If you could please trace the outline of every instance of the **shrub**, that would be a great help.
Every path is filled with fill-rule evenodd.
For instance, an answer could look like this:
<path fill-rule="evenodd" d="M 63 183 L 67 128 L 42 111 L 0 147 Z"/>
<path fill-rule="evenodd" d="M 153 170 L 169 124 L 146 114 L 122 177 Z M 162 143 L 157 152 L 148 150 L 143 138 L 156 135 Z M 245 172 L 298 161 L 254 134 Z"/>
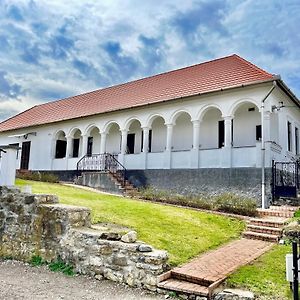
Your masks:
<path fill-rule="evenodd" d="M 210 197 L 191 195 L 186 196 L 172 193 L 168 191 L 162 190 L 156 190 L 152 188 L 144 188 L 139 191 L 139 196 L 141 199 L 154 201 L 159 202 L 196 208 L 209 210 L 213 210 L 223 212 L 251 216 L 256 216 L 256 201 L 253 199 L 242 197 L 232 194 L 222 194 L 218 196 Z"/>
<path fill-rule="evenodd" d="M 25 180 L 41 181 L 43 182 L 58 183 L 59 181 L 59 177 L 52 173 L 36 172 L 31 172 L 29 171 L 27 172 L 22 173 L 18 172 L 17 174 L 17 178 L 19 178 Z"/>
<path fill-rule="evenodd" d="M 226 193 L 228 194 L 222 194 L 216 197 L 215 200 L 216 210 L 219 211 L 229 213 L 244 215 L 251 216 L 256 216 L 257 213 L 256 208 L 256 201 L 253 199 L 248 198 L 239 196 L 232 194 Z"/>

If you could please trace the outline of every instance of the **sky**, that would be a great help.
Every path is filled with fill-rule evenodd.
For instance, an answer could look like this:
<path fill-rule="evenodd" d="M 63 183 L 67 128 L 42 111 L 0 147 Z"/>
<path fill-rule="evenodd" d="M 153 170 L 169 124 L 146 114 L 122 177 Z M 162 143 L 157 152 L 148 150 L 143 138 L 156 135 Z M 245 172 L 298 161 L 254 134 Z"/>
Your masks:
<path fill-rule="evenodd" d="M 271 73 L 279 74 L 293 92 L 300 98 L 300 0 L 294 0 L 142 0 L 69 0 L 0 0 L 0 121 L 35 105 L 144 77 L 236 53 Z"/>

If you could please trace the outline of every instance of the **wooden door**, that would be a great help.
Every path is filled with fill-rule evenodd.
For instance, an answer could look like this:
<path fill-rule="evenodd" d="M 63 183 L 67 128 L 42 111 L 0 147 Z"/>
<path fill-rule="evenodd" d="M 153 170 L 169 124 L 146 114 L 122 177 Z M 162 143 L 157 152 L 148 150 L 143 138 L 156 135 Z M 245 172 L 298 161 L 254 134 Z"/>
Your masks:
<path fill-rule="evenodd" d="M 25 142 L 23 142 L 22 145 L 21 162 L 20 168 L 26 170 L 28 170 L 29 166 L 30 152 L 31 142 L 29 141 Z"/>

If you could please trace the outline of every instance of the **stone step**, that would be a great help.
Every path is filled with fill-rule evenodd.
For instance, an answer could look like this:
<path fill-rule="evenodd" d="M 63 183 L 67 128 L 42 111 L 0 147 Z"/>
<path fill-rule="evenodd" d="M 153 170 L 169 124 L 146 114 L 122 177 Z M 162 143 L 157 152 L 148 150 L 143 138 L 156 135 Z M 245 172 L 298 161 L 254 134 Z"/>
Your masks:
<path fill-rule="evenodd" d="M 248 239 L 261 240 L 269 242 L 277 243 L 279 239 L 280 238 L 276 235 L 274 235 L 268 234 L 255 232 L 249 231 L 245 231 L 242 236 Z"/>
<path fill-rule="evenodd" d="M 286 222 L 285 218 L 274 218 L 270 219 L 262 218 L 251 218 L 248 222 L 248 224 L 253 225 L 269 227 L 282 228 L 286 223 Z"/>
<path fill-rule="evenodd" d="M 263 226 L 253 225 L 249 224 L 248 226 L 247 224 L 247 231 L 262 233 L 264 233 L 274 235 L 280 236 L 282 232 L 282 230 L 281 228 L 271 227 Z"/>
<path fill-rule="evenodd" d="M 89 208 L 85 207 L 69 205 L 61 204 L 43 204 L 38 207 L 40 212 L 43 216 L 47 216 L 48 218 L 57 222 L 68 222 L 71 226 L 76 227 L 91 227 L 91 211 Z"/>
<path fill-rule="evenodd" d="M 272 205 L 274 206 L 270 206 L 271 211 L 272 210 L 281 211 L 287 211 L 294 212 L 300 209 L 299 208 L 298 206 L 287 206 L 289 205 L 278 206 Z"/>
<path fill-rule="evenodd" d="M 185 281 L 172 278 L 166 280 L 159 283 L 158 282 L 158 287 L 164 289 L 172 291 L 180 292 L 199 296 L 208 297 L 209 295 L 209 288 L 201 285 Z"/>
<path fill-rule="evenodd" d="M 271 216 L 279 217 L 290 218 L 294 216 L 294 212 L 290 211 L 283 211 L 268 209 L 257 209 L 258 214 L 260 217 Z"/>
<path fill-rule="evenodd" d="M 175 267 L 175 269 L 171 270 L 171 277 L 177 280 L 184 281 L 208 287 L 209 286 L 214 282 L 201 277 L 195 276 L 193 276 L 189 274 L 185 274 L 184 272 L 177 272 Z"/>

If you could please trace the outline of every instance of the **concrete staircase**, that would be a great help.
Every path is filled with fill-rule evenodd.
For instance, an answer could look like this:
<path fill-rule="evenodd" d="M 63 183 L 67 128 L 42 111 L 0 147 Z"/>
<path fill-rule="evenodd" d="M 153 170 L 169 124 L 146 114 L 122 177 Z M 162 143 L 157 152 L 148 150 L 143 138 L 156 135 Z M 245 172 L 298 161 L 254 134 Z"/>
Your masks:
<path fill-rule="evenodd" d="M 99 172 L 95 171 L 91 172 L 83 172 L 82 175 L 78 176 L 74 182 L 77 185 L 87 186 L 93 188 L 106 192 L 115 194 L 128 195 L 134 193 L 136 190 L 134 186 L 127 180 L 124 181 L 122 175 L 118 173 L 112 173 L 108 171 L 103 171 Z"/>

